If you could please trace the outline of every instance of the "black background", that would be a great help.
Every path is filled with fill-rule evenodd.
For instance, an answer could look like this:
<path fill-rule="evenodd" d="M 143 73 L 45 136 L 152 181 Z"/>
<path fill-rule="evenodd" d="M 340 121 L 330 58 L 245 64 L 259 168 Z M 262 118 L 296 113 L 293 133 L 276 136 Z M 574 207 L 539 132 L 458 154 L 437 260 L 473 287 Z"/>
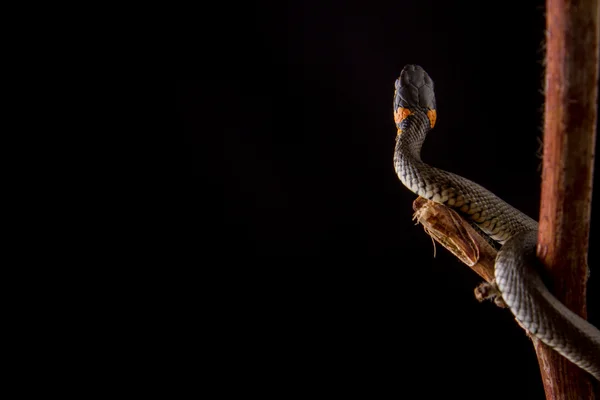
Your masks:
<path fill-rule="evenodd" d="M 207 300 L 202 306 L 201 318 L 213 340 L 206 341 L 206 348 L 219 352 L 212 369 L 217 375 L 236 376 L 224 383 L 223 390 L 241 389 L 250 393 L 277 393 L 282 399 L 294 394 L 341 396 L 357 394 L 361 398 L 436 398 L 447 395 L 465 399 L 544 398 L 536 358 L 530 342 L 507 311 L 475 301 L 472 290 L 481 280 L 438 245 L 435 259 L 431 239 L 412 220 L 413 195 L 396 177 L 392 162 L 396 130 L 392 114 L 393 84 L 404 64 L 420 64 L 436 83 L 438 123 L 424 144 L 423 161 L 473 179 L 537 220 L 539 203 L 541 163 L 538 153 L 543 123 L 544 2 L 506 1 L 498 4 L 424 1 L 368 2 L 310 2 L 230 4 L 228 10 L 206 10 L 198 20 L 186 18 L 183 24 L 184 64 L 193 79 L 177 81 L 177 105 L 181 124 L 192 159 L 190 189 L 197 206 L 190 217 L 193 234 L 193 248 Z M 591 245 L 589 293 L 591 322 L 599 323 L 596 268 L 598 256 Z"/>

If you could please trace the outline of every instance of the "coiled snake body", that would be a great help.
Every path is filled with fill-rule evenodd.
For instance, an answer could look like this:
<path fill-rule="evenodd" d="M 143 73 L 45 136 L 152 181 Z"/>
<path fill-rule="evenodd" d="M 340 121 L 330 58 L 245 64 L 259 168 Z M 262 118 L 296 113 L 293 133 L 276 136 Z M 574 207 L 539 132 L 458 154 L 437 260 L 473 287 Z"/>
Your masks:
<path fill-rule="evenodd" d="M 427 133 L 436 123 L 436 108 L 433 81 L 421 67 L 414 65 L 406 65 L 395 83 L 394 108 L 394 117 L 397 128 L 394 164 L 398 177 L 405 186 L 417 195 L 453 208 L 501 246 L 495 264 L 495 281 L 503 299 L 520 324 L 532 335 L 551 347 L 568 359 L 600 380 L 600 330 L 568 309 L 551 294 L 542 281 L 535 268 L 535 250 L 537 239 L 538 223 L 481 186 L 461 176 L 435 168 L 421 161 L 420 152 Z"/>

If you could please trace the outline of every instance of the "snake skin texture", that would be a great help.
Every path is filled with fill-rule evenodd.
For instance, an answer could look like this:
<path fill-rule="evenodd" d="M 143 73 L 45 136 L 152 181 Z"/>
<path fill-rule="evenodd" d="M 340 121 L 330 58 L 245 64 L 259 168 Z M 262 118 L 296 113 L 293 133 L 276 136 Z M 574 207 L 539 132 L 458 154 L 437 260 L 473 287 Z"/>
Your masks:
<path fill-rule="evenodd" d="M 398 131 L 394 156 L 394 167 L 401 182 L 414 193 L 422 197 L 453 208 L 501 246 L 495 264 L 495 280 L 502 298 L 517 320 L 528 332 L 595 377 L 600 381 L 600 330 L 568 309 L 550 293 L 537 272 L 539 265 L 534 253 L 537 240 L 538 223 L 481 186 L 461 176 L 435 168 L 423 162 L 420 156 L 421 148 L 428 132 L 434 125 L 437 116 L 433 81 L 421 67 L 414 65 L 406 65 L 397 80 L 394 98 L 394 117 Z"/>

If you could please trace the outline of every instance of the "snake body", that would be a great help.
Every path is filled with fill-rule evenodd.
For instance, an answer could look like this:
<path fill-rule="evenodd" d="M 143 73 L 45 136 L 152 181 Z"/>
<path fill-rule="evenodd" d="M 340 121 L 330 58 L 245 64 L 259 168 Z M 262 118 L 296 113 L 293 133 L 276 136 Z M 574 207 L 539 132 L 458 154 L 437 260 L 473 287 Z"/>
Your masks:
<path fill-rule="evenodd" d="M 495 281 L 502 298 L 521 326 L 532 335 L 551 347 L 572 362 L 600 380 L 600 330 L 567 308 L 551 294 L 536 271 L 535 251 L 537 239 L 538 223 L 481 186 L 461 176 L 432 167 L 421 160 L 420 152 L 427 133 L 434 127 L 437 115 L 433 81 L 421 67 L 414 65 L 406 65 L 395 83 L 394 108 L 394 117 L 397 128 L 397 133 L 394 157 L 394 167 L 401 182 L 414 193 L 422 197 L 453 208 L 501 246 L 495 262 Z"/>

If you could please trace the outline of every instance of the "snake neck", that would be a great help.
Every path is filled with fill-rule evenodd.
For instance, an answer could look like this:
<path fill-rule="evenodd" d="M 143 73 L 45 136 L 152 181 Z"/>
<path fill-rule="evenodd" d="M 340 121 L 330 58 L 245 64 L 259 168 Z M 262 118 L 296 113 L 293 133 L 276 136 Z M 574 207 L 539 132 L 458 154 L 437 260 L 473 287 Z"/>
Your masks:
<path fill-rule="evenodd" d="M 427 115 L 421 111 L 415 111 L 405 119 L 397 126 L 398 130 L 398 134 L 396 138 L 396 156 L 410 156 L 415 161 L 421 162 L 420 152 L 428 132 L 430 130 L 429 126 L 430 124 Z"/>
<path fill-rule="evenodd" d="M 394 166 L 397 174 L 402 183 L 415 194 L 432 201 L 449 206 L 465 217 L 492 239 L 501 244 L 517 233 L 529 230 L 537 230 L 537 222 L 522 213 L 499 198 L 494 194 L 481 186 L 461 176 L 435 168 L 421 161 L 421 149 L 430 128 L 430 124 L 426 114 L 421 111 L 415 111 L 399 123 L 394 158 Z"/>
<path fill-rule="evenodd" d="M 397 125 L 398 131 L 394 156 L 394 165 L 396 173 L 403 184 L 414 193 L 420 196 L 428 199 L 432 199 L 433 194 L 428 195 L 426 182 L 422 177 L 431 176 L 436 169 L 423 162 L 420 155 L 423 144 L 429 130 L 429 121 L 426 114 L 421 111 L 415 111 L 409 116 Z"/>

